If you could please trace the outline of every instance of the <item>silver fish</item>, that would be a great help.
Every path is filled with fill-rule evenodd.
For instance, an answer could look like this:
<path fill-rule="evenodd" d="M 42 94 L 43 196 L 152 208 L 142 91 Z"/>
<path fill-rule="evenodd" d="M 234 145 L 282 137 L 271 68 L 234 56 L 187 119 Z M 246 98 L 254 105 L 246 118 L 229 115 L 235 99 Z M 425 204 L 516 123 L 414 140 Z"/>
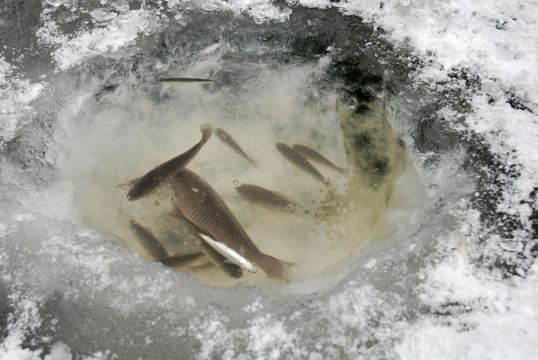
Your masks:
<path fill-rule="evenodd" d="M 248 184 L 242 184 L 234 189 L 244 198 L 251 203 L 270 209 L 272 209 L 294 213 L 300 209 L 300 206 L 277 192 L 272 191 L 256 185 Z"/>
<path fill-rule="evenodd" d="M 136 181 L 127 194 L 128 200 L 136 200 L 152 192 L 168 178 L 175 175 L 185 167 L 200 150 L 202 147 L 208 140 L 212 133 L 211 125 L 207 124 L 203 124 L 200 129 L 202 133 L 202 138 L 200 142 L 184 153 L 173 158 L 158 166 L 147 173 Z"/>
<path fill-rule="evenodd" d="M 257 168 L 257 162 L 248 156 L 243 150 L 237 143 L 227 132 L 220 128 L 216 129 L 215 130 L 215 135 L 224 143 L 247 160 L 252 165 Z"/>
<path fill-rule="evenodd" d="M 156 79 L 160 82 L 171 83 L 194 83 L 209 82 L 213 82 L 214 80 L 209 79 L 193 78 L 189 78 L 180 77 L 176 78 L 162 78 Z"/>
<path fill-rule="evenodd" d="M 283 143 L 276 143 L 276 147 L 281 154 L 294 165 L 312 176 L 316 179 L 323 183 L 327 188 L 330 184 L 320 172 L 310 164 L 306 158 L 298 152 L 289 146 Z"/>
<path fill-rule="evenodd" d="M 168 258 L 169 256 L 167 252 L 161 244 L 155 237 L 150 230 L 142 226 L 135 221 L 131 219 L 128 223 L 131 230 L 136 236 L 141 246 L 150 253 L 151 257 L 155 260 L 159 261 L 159 260 Z"/>
<path fill-rule="evenodd" d="M 227 246 L 221 242 L 215 241 L 214 239 L 207 235 L 200 233 L 199 236 L 209 245 L 223 256 L 233 263 L 248 271 L 255 273 L 257 272 L 257 268 L 251 263 L 232 249 Z"/>
<path fill-rule="evenodd" d="M 183 216 L 195 225 L 202 233 L 210 236 L 215 240 L 223 243 L 246 259 L 255 266 L 259 266 L 269 277 L 284 278 L 284 265 L 280 260 L 261 252 L 253 242 L 214 189 L 198 175 L 188 169 L 184 169 L 175 176 L 172 186 L 175 196 L 175 203 Z"/>
<path fill-rule="evenodd" d="M 306 146 L 301 144 L 293 144 L 292 148 L 309 160 L 311 160 L 329 167 L 332 169 L 344 174 L 348 172 L 348 170 L 337 166 L 330 161 L 317 151 Z"/>

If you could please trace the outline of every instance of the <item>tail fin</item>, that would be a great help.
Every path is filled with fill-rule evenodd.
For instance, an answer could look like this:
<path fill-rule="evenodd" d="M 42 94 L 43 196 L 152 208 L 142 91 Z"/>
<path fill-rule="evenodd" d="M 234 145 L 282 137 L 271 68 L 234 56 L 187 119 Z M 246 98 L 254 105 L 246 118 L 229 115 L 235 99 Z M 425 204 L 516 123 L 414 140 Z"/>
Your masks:
<path fill-rule="evenodd" d="M 212 124 L 206 123 L 202 125 L 201 125 L 200 129 L 202 133 L 202 142 L 205 144 L 212 134 L 213 131 L 211 125 Z"/>
<path fill-rule="evenodd" d="M 286 275 L 287 269 L 289 264 L 269 255 L 262 253 L 259 265 L 268 276 L 273 278 L 286 279 Z"/>
<path fill-rule="evenodd" d="M 250 164 L 256 168 L 258 167 L 258 163 L 253 159 L 249 157 L 248 156 L 248 160 Z"/>

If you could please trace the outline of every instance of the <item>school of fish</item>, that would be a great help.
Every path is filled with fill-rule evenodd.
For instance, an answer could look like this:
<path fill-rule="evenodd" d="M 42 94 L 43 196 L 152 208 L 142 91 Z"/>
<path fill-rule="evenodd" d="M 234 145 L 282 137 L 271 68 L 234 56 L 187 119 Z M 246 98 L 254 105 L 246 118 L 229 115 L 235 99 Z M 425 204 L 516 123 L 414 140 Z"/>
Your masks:
<path fill-rule="evenodd" d="M 175 218 L 192 243 L 198 247 L 199 252 L 190 254 L 169 254 L 165 248 L 149 229 L 139 224 L 132 218 L 127 219 L 128 226 L 137 239 L 138 243 L 149 255 L 152 260 L 177 269 L 183 269 L 208 262 L 233 278 L 241 278 L 243 271 L 256 272 L 259 267 L 268 277 L 286 280 L 289 268 L 292 264 L 264 253 L 259 249 L 233 214 L 224 201 L 206 180 L 187 168 L 189 164 L 207 142 L 213 133 L 226 145 L 256 168 L 258 163 L 249 156 L 225 130 L 220 128 L 213 130 L 210 124 L 203 124 L 200 129 L 202 133 L 201 140 L 185 152 L 157 166 L 139 178 L 130 181 L 126 197 L 130 201 L 135 201 L 158 191 L 167 191 L 173 203 L 173 209 L 167 214 L 171 217 Z M 283 143 L 276 143 L 276 150 L 289 162 L 328 187 L 330 183 L 308 160 L 313 161 L 345 175 L 347 170 L 337 166 L 315 150 L 301 144 L 288 145 Z M 253 184 L 243 184 L 235 188 L 239 195 L 252 204 L 274 210 L 296 213 L 301 211 L 301 206 L 284 195 Z M 175 78 L 163 78 L 158 81 L 170 83 L 194 83 L 212 81 L 207 79 Z"/>

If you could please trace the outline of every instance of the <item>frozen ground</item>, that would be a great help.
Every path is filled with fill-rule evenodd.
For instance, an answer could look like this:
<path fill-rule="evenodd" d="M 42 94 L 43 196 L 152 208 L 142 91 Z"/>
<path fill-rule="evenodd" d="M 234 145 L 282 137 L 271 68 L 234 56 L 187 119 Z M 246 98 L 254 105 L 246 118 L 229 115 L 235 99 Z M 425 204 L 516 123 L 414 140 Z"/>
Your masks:
<path fill-rule="evenodd" d="M 537 251 L 536 201 L 538 153 L 535 148 L 538 139 L 537 24 L 538 5 L 531 2 L 401 1 L 294 2 L 238 1 L 102 2 L 59 0 L 34 4 L 8 1 L 0 11 L 3 48 L 0 54 L 0 187 L 0 337 L 0 357 L 7 359 L 221 358 L 390 359 L 538 359 L 535 343 L 538 335 L 538 269 L 534 261 Z M 393 126 L 401 133 L 421 186 L 413 186 L 405 176 L 396 181 L 408 199 L 403 210 L 394 209 L 383 216 L 396 227 L 394 235 L 385 241 L 374 241 L 333 271 L 304 282 L 260 290 L 243 286 L 221 289 L 207 288 L 188 275 L 142 260 L 119 245 L 113 235 L 81 220 L 75 183 L 71 182 L 65 158 L 81 155 L 68 152 L 77 131 L 92 129 L 88 109 L 123 111 L 134 119 L 146 119 L 143 103 L 131 108 L 111 107 L 107 93 L 125 97 L 145 93 L 145 102 L 169 94 L 156 92 L 144 81 L 171 68 L 195 76 L 220 67 L 206 60 L 222 51 L 221 63 L 229 64 L 248 53 L 245 63 L 262 64 L 286 60 L 275 47 L 280 37 L 289 41 L 282 48 L 291 63 L 306 59 L 321 70 L 352 57 L 349 50 L 360 45 L 361 57 L 385 78 L 385 95 Z M 378 31 L 370 32 L 359 25 L 340 37 L 327 29 L 359 21 L 356 15 Z M 105 139 L 124 129 L 100 119 L 111 133 L 90 135 Z M 233 30 L 244 27 L 264 35 L 254 38 Z M 82 169 L 98 166 L 92 157 L 79 160 Z M 353 44 L 359 31 L 372 38 Z M 158 141 L 144 145 L 159 147 Z"/>

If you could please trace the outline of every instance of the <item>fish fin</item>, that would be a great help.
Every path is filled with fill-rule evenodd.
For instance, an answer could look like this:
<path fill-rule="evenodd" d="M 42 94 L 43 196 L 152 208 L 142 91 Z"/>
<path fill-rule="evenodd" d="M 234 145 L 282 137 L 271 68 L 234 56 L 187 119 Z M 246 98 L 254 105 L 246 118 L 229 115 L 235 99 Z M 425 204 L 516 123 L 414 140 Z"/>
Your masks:
<path fill-rule="evenodd" d="M 202 133 L 202 141 L 206 142 L 212 134 L 213 132 L 211 125 L 212 124 L 206 123 L 205 123 L 201 125 L 200 130 Z"/>
<path fill-rule="evenodd" d="M 132 185 L 139 181 L 141 177 L 139 177 L 116 185 L 116 188 L 123 188 L 129 186 L 127 187 L 132 187 Z"/>
<path fill-rule="evenodd" d="M 259 265 L 268 276 L 273 278 L 286 279 L 286 273 L 289 266 L 284 262 L 276 258 L 266 254 L 261 253 L 261 260 Z"/>
<path fill-rule="evenodd" d="M 164 212 L 164 214 L 181 220 L 185 219 L 178 207 L 176 203 L 173 203 L 172 208 L 170 211 Z"/>
<path fill-rule="evenodd" d="M 253 159 L 249 157 L 248 156 L 248 160 L 250 164 L 256 168 L 258 167 L 258 163 Z"/>

